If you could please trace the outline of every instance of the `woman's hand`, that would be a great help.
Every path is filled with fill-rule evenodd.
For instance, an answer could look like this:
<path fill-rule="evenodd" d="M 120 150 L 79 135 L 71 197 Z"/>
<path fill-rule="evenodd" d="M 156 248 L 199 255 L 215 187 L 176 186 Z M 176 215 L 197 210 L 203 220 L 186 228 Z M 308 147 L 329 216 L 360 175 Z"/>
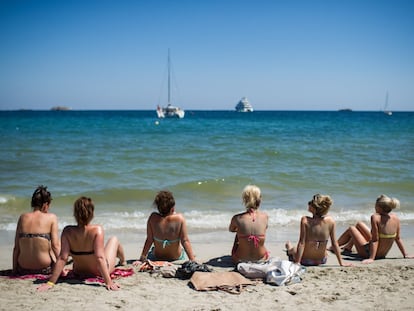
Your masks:
<path fill-rule="evenodd" d="M 39 292 L 43 292 L 47 291 L 53 287 L 54 287 L 54 283 L 53 283 L 49 281 L 46 283 L 44 283 L 37 287 L 37 291 Z"/>
<path fill-rule="evenodd" d="M 121 288 L 120 285 L 116 284 L 118 283 L 112 282 L 111 284 L 107 284 L 106 287 L 109 290 L 117 291 L 118 290 Z"/>

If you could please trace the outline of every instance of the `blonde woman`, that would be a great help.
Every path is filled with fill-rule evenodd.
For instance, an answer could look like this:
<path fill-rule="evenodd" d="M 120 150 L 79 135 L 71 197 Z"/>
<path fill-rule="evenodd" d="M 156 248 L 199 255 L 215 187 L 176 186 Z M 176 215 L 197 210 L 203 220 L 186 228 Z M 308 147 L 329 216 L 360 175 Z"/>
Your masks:
<path fill-rule="evenodd" d="M 116 237 L 111 237 L 104 247 L 104 230 L 102 226 L 91 224 L 94 214 L 94 202 L 89 198 L 85 197 L 81 197 L 74 202 L 74 216 L 78 225 L 70 225 L 65 227 L 61 236 L 61 251 L 56 264 L 53 270 L 53 273 L 48 282 L 41 285 L 36 289 L 39 291 L 45 291 L 53 287 L 57 281 L 67 261 L 69 254 L 73 259 L 73 273 L 81 277 L 92 276 L 102 276 L 108 290 L 117 290 L 121 287 L 111 279 L 110 274 L 115 268 L 118 256 L 120 264 L 125 264 L 125 258 L 123 248 Z"/>
<path fill-rule="evenodd" d="M 50 193 L 45 186 L 39 186 L 32 195 L 31 204 L 33 211 L 22 214 L 19 218 L 16 230 L 15 239 L 15 243 L 13 251 L 13 273 L 21 275 L 30 274 L 51 274 L 53 265 L 60 251 L 60 243 L 58 233 L 58 220 L 55 214 L 49 212 L 52 198 Z"/>
<path fill-rule="evenodd" d="M 287 254 L 290 261 L 307 266 L 315 266 L 325 264 L 327 260 L 327 244 L 330 239 L 333 246 L 332 249 L 336 255 L 338 261 L 341 266 L 349 266 L 352 264 L 347 264 L 342 261 L 340 250 L 335 237 L 335 230 L 336 224 L 333 218 L 327 214 L 333 202 L 329 195 L 316 194 L 308 204 L 308 211 L 312 213 L 312 217 L 303 216 L 301 220 L 299 241 L 298 242 L 297 247 L 293 247 L 289 240 L 286 244 Z"/>
<path fill-rule="evenodd" d="M 229 232 L 236 232 L 236 234 L 232 250 L 232 259 L 235 264 L 239 262 L 254 261 L 267 260 L 269 257 L 269 253 L 264 245 L 266 231 L 268 227 L 268 216 L 265 212 L 259 211 L 262 197 L 259 187 L 252 185 L 247 185 L 242 192 L 242 201 L 246 209 L 244 212 L 234 215 L 231 220 L 229 227 Z"/>
<path fill-rule="evenodd" d="M 354 226 L 349 227 L 340 237 L 338 240 L 339 247 L 344 245 L 344 253 L 351 253 L 354 245 L 359 256 L 364 258 L 363 263 L 371 263 L 376 259 L 385 258 L 395 241 L 405 259 L 414 257 L 407 255 L 403 242 L 400 236 L 400 221 L 397 215 L 390 212 L 398 207 L 399 209 L 400 204 L 399 200 L 395 198 L 391 198 L 385 195 L 382 195 L 377 198 L 375 205 L 375 212 L 371 217 L 371 231 L 363 222 L 359 222 Z"/>

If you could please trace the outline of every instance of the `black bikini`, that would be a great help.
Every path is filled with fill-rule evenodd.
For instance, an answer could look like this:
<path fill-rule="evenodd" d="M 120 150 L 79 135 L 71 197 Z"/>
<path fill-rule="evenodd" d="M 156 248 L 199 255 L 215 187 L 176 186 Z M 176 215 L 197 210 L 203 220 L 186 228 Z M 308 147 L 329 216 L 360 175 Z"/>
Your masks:
<path fill-rule="evenodd" d="M 19 238 L 30 238 L 39 237 L 47 239 L 49 241 L 51 241 L 51 237 L 50 233 L 19 233 Z"/>
<path fill-rule="evenodd" d="M 87 255 L 92 255 L 94 254 L 94 250 L 90 251 L 76 251 L 70 250 L 70 252 L 71 254 L 76 256 L 76 255 L 80 256 Z"/>

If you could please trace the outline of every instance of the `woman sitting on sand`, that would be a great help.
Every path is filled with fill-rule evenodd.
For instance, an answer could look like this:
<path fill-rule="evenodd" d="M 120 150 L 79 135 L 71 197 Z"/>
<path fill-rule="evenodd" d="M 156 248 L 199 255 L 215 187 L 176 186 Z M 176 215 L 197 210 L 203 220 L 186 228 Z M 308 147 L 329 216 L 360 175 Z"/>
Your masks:
<path fill-rule="evenodd" d="M 186 222 L 183 215 L 175 212 L 175 200 L 171 191 L 160 191 L 155 198 L 153 204 L 158 210 L 158 212 L 153 212 L 148 219 L 147 224 L 147 235 L 139 261 L 134 262 L 134 266 L 148 259 L 153 260 L 163 260 L 167 261 L 186 260 L 188 255 L 190 262 L 195 260 L 190 241 L 188 237 Z"/>
<path fill-rule="evenodd" d="M 355 226 L 350 227 L 339 237 L 338 242 L 339 247 L 344 245 L 344 253 L 347 254 L 352 253 L 352 247 L 355 245 L 357 252 L 360 257 L 365 258 L 361 263 L 371 263 L 376 259 L 385 258 L 392 246 L 394 241 L 396 242 L 404 258 L 413 258 L 413 256 L 408 256 L 405 250 L 400 234 L 400 221 L 396 214 L 390 213 L 393 209 L 398 208 L 400 204 L 399 200 L 395 198 L 391 198 L 385 195 L 382 195 L 377 198 L 375 206 L 375 212 L 371 217 L 371 233 L 367 226 L 362 222 L 358 222 Z"/>
<path fill-rule="evenodd" d="M 125 258 L 123 249 L 117 238 L 113 237 L 109 239 L 104 248 L 104 229 L 99 225 L 94 225 L 90 224 L 94 216 L 94 205 L 92 199 L 85 197 L 81 197 L 74 202 L 74 216 L 77 222 L 77 226 L 66 226 L 62 232 L 61 241 L 61 251 L 51 277 L 48 282 L 38 287 L 38 291 L 44 291 L 49 289 L 54 286 L 60 275 L 63 270 L 69 256 L 73 257 L 73 270 L 74 274 L 82 277 L 91 276 L 103 276 L 107 289 L 112 290 L 119 290 L 119 285 L 112 281 L 110 274 L 115 268 L 117 256 L 121 264 L 125 264 Z"/>
<path fill-rule="evenodd" d="M 229 232 L 236 232 L 236 234 L 232 250 L 232 259 L 234 263 L 252 261 L 268 260 L 269 254 L 264 245 L 266 232 L 268 225 L 268 215 L 264 212 L 258 210 L 261 203 L 261 191 L 256 185 L 247 185 L 242 192 L 242 200 L 245 207 L 246 211 L 242 213 L 234 215 L 231 220 L 229 227 Z"/>
<path fill-rule="evenodd" d="M 314 266 L 327 263 L 327 244 L 330 238 L 333 246 L 332 248 L 336 255 L 338 261 L 341 266 L 351 266 L 351 264 L 345 264 L 342 260 L 339 247 L 335 237 L 335 220 L 327 214 L 333 202 L 329 195 L 324 195 L 316 194 L 311 201 L 308 202 L 308 211 L 313 215 L 312 217 L 304 216 L 302 217 L 300 227 L 300 234 L 297 248 L 293 247 L 289 241 L 286 244 L 287 253 L 290 260 L 296 263 L 308 266 Z"/>
<path fill-rule="evenodd" d="M 60 251 L 60 243 L 58 233 L 58 221 L 56 215 L 48 212 L 52 200 L 50 192 L 43 186 L 39 186 L 32 195 L 31 205 L 34 211 L 22 214 L 19 218 L 16 230 L 14 250 L 13 251 L 13 273 L 21 275 L 30 274 L 50 274 L 52 271 L 52 267 Z"/>

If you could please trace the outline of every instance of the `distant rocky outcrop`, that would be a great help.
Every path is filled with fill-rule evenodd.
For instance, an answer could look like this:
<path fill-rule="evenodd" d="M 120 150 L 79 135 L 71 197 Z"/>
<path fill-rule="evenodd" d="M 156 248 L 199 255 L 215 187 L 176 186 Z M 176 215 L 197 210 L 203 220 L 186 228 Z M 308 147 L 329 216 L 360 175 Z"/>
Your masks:
<path fill-rule="evenodd" d="M 71 108 L 70 107 L 62 106 L 55 106 L 50 109 L 53 111 L 64 111 L 71 110 Z"/>

